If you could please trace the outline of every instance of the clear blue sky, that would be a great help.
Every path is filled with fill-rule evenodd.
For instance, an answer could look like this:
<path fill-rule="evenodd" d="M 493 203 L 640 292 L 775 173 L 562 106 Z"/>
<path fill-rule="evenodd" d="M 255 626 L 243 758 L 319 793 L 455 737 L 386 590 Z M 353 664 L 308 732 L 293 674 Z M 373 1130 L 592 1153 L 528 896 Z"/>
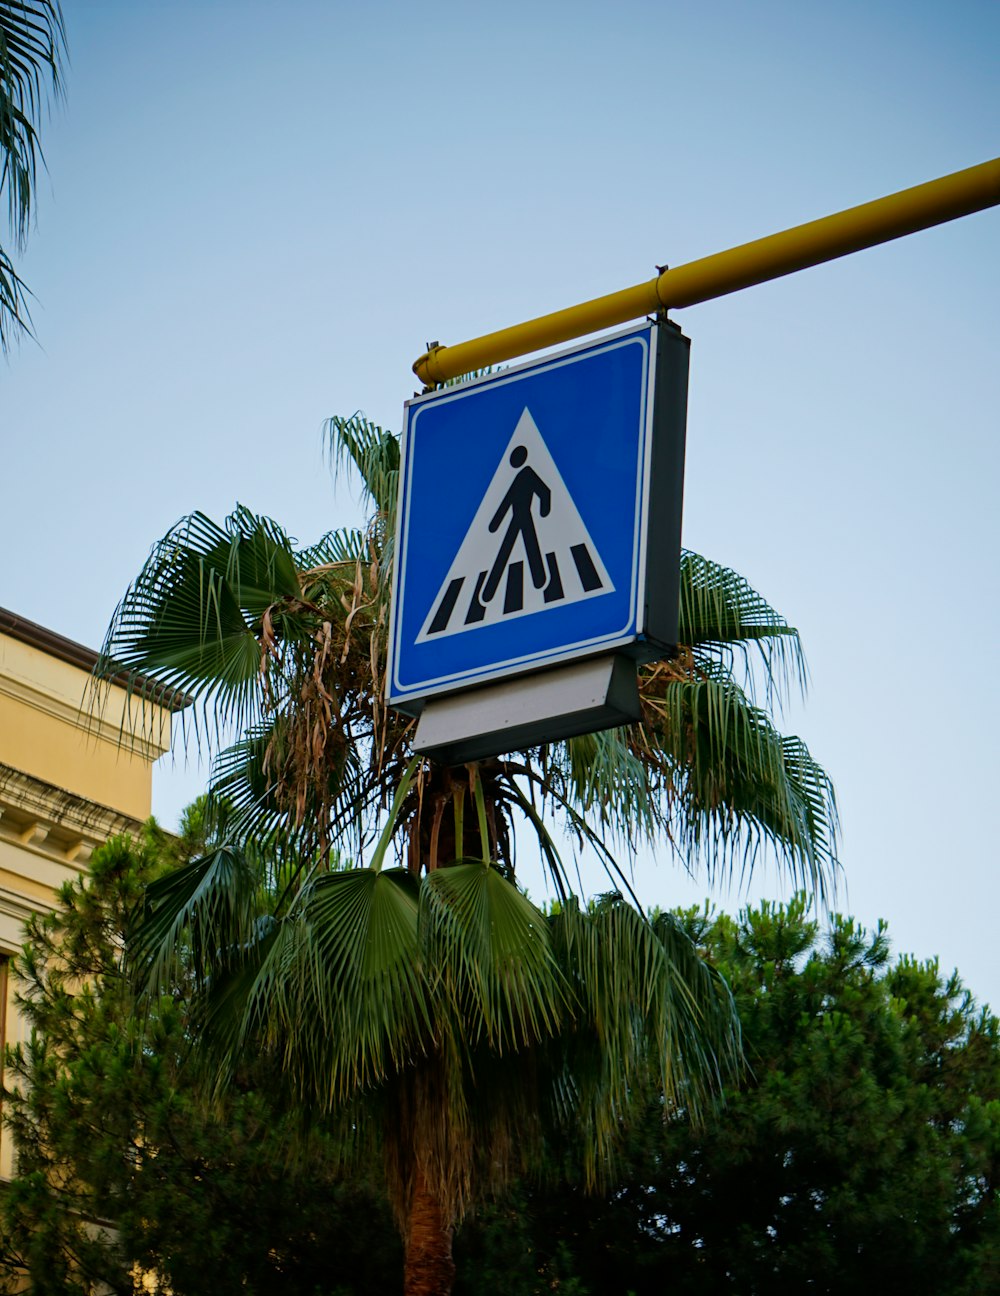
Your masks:
<path fill-rule="evenodd" d="M 43 129 L 48 168 L 23 273 L 34 292 L 38 346 L 27 342 L 0 370 L 4 475 L 0 603 L 94 646 L 154 539 L 195 507 L 221 517 L 237 500 L 276 517 L 304 542 L 357 514 L 350 490 L 334 491 L 321 455 L 321 419 L 360 408 L 394 429 L 415 384 L 408 367 L 428 339 L 455 341 L 649 277 L 656 262 L 682 262 L 1000 154 L 1000 9 L 995 2 L 679 3 L 339 4 L 65 0 L 71 55 L 66 101 Z M 867 922 L 887 917 L 897 949 L 957 965 L 975 992 L 1000 1006 L 995 924 L 1000 898 L 994 826 L 1000 698 L 996 674 L 1000 363 L 1000 209 L 678 314 L 693 343 L 684 542 L 739 569 L 801 629 L 813 673 L 809 700 L 784 717 L 835 777 L 844 825 L 842 907 Z M 169 824 L 206 775 L 182 755 L 156 775 L 156 810 Z M 667 860 L 638 868 L 642 898 L 665 905 L 705 894 Z M 779 878 L 762 873 L 752 894 L 783 894 Z"/>

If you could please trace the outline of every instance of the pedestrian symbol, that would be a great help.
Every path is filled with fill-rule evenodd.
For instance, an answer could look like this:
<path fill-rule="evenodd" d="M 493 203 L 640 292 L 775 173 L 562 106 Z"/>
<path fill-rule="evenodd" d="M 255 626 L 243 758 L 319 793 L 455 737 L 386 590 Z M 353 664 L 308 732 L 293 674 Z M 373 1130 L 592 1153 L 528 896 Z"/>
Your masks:
<path fill-rule="evenodd" d="M 525 407 L 456 555 L 432 603 L 416 642 L 423 643 L 614 592 L 614 587 L 594 543 L 531 414 Z"/>

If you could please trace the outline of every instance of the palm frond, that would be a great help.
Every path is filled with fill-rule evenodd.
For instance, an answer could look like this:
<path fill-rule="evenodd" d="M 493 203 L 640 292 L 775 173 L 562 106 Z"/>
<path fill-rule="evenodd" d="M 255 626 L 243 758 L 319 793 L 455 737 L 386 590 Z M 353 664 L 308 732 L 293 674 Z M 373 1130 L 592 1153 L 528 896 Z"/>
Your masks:
<path fill-rule="evenodd" d="M 237 602 L 249 615 L 258 617 L 283 599 L 297 599 L 300 593 L 296 563 L 291 541 L 279 524 L 242 506 L 238 506 L 220 529 L 202 516 L 205 537 L 214 532 L 216 539 L 205 555 L 207 565 L 225 576 Z"/>
<path fill-rule="evenodd" d="M 696 1122 L 721 1100 L 723 1085 L 742 1069 L 744 1063 L 740 1022 L 730 988 L 719 971 L 701 955 L 676 915 L 662 911 L 651 921 L 651 930 L 658 947 L 656 956 L 669 971 L 669 981 L 664 987 L 665 1019 L 655 1043 L 654 1056 L 665 1095 L 675 1094 L 675 1100 Z"/>
<path fill-rule="evenodd" d="M 374 503 L 379 514 L 389 520 L 394 516 L 398 490 L 399 458 L 399 440 L 394 434 L 369 421 L 363 413 L 359 411 L 349 418 L 334 416 L 326 420 L 324 427 L 328 449 L 335 468 L 339 469 L 350 463 L 359 473 L 366 491 Z"/>
<path fill-rule="evenodd" d="M 488 365 L 477 369 L 472 370 L 467 373 L 450 378 L 436 386 L 440 389 L 446 389 L 460 386 L 464 384 L 492 374 L 501 372 L 508 368 L 507 364 L 496 366 Z"/>
<path fill-rule="evenodd" d="M 562 779 L 558 762 L 551 757 L 542 771 L 537 770 L 530 764 L 505 763 L 505 768 L 511 780 L 512 797 L 523 811 L 529 804 L 526 798 L 519 796 L 514 777 L 524 777 L 539 794 L 544 807 L 561 811 L 565 817 L 567 827 L 580 848 L 588 847 L 593 850 L 614 886 L 624 888 L 637 907 L 642 909 L 632 887 L 630 877 L 619 861 L 600 828 L 593 825 L 574 803 L 574 790 L 566 787 Z M 532 813 L 526 813 L 542 846 L 546 838 L 551 842 L 540 816 L 532 809 Z M 611 824 L 606 824 L 610 836 L 618 835 Z M 566 894 L 560 889 L 561 898 Z"/>
<path fill-rule="evenodd" d="M 499 1054 L 532 1044 L 554 1033 L 567 1005 L 566 990 L 550 949 L 546 919 L 526 897 L 487 863 L 466 863 L 432 871 L 421 886 L 421 930 L 428 967 L 433 969 L 435 991 L 450 1003 L 457 1016 L 465 1049 L 483 1042 Z"/>
<path fill-rule="evenodd" d="M 61 66 L 65 51 L 65 34 L 58 0 L 6 0 L 0 6 L 0 196 L 6 191 L 9 226 L 17 249 L 24 249 L 32 213 L 39 161 L 43 161 L 37 133 L 37 123 L 45 96 L 43 78 L 49 81 L 54 95 L 61 95 Z M 22 334 L 31 334 L 26 288 L 7 253 L 0 246 L 0 353 L 7 353 L 13 340 Z"/>
<path fill-rule="evenodd" d="M 276 850 L 280 841 L 308 853 L 322 836 L 344 846 L 350 836 L 356 854 L 363 840 L 363 828 L 375 809 L 382 784 L 371 785 L 361 751 L 355 746 L 342 746 L 338 763 L 328 760 L 317 774 L 315 785 L 307 790 L 303 814 L 296 814 L 282 781 L 285 746 L 279 735 L 288 724 L 284 713 L 248 728 L 241 739 L 218 752 L 212 763 L 207 813 L 215 830 L 246 849 Z M 317 819 L 324 812 L 330 817 L 324 833 L 319 834 Z"/>
<path fill-rule="evenodd" d="M 258 879 L 242 853 L 223 846 L 157 879 L 147 887 L 142 913 L 129 936 L 128 955 L 136 983 L 155 994 L 165 991 L 178 976 L 185 961 L 189 958 L 197 981 L 203 982 L 218 969 L 219 959 L 249 941 L 257 913 Z"/>
<path fill-rule="evenodd" d="M 795 882 L 824 898 L 832 892 L 838 866 L 835 853 L 838 819 L 832 783 L 799 739 L 782 737 L 763 710 L 752 705 L 737 685 L 708 679 L 670 682 L 659 700 L 651 704 L 647 733 L 666 761 L 663 772 L 670 781 L 668 792 L 674 843 L 691 859 L 702 858 L 711 873 L 717 866 L 730 867 L 739 859 L 744 872 L 752 868 L 761 845 L 768 844 L 789 865 Z"/>
<path fill-rule="evenodd" d="M 264 814 L 284 815 L 277 801 L 275 780 L 266 767 L 266 758 L 273 732 L 273 724 L 260 724 L 247 729 L 239 741 L 220 751 L 212 761 L 211 786 L 213 796 L 230 807 L 230 812 L 238 815 L 246 811 Z"/>
<path fill-rule="evenodd" d="M 566 797 L 578 813 L 594 821 L 615 839 L 626 843 L 634 850 L 639 840 L 653 840 L 661 827 L 658 802 L 650 781 L 648 769 L 629 742 L 627 729 L 612 729 L 572 738 L 551 754 L 550 760 L 562 762 L 562 774 L 566 787 Z"/>
<path fill-rule="evenodd" d="M 116 610 L 95 671 L 97 679 L 119 678 L 124 671 L 129 693 L 147 694 L 150 681 L 203 702 L 205 717 L 211 715 L 217 735 L 227 724 L 241 728 L 258 721 L 262 672 L 268 651 L 283 637 L 305 637 L 313 626 L 303 626 L 298 579 L 290 542 L 277 524 L 240 507 L 220 526 L 199 512 L 179 522 L 152 550 L 149 558 Z"/>
<path fill-rule="evenodd" d="M 417 929 L 417 882 L 402 870 L 347 869 L 319 875 L 287 911 L 262 933 L 261 939 L 231 976 L 218 979 L 209 1001 L 209 1038 L 232 1066 L 245 1050 L 266 1047 L 276 1051 L 295 1090 L 306 1103 L 329 1110 L 361 1091 L 379 1084 L 427 1050 L 434 1034 Z"/>
<path fill-rule="evenodd" d="M 281 802 L 278 779 L 268 760 L 274 733 L 274 721 L 248 727 L 240 740 L 217 753 L 213 760 L 206 809 L 206 821 L 220 838 L 234 843 L 244 850 L 249 847 L 273 853 L 282 845 L 297 844 L 297 835 L 289 820 L 288 807 Z"/>
<path fill-rule="evenodd" d="M 717 663 L 730 670 L 738 656 L 746 677 L 744 682 L 752 691 L 754 684 L 752 649 L 757 665 L 763 670 L 768 704 L 782 701 L 793 681 L 804 691 L 807 680 L 807 669 L 798 632 L 737 573 L 690 551 L 683 551 L 681 558 L 679 641 L 691 649 L 696 663 L 709 672 Z"/>
<path fill-rule="evenodd" d="M 381 870 L 386 854 L 393 839 L 401 827 L 400 813 L 414 775 L 421 760 L 420 756 L 413 756 L 398 781 L 384 826 L 375 847 L 371 862 L 371 868 L 377 872 Z"/>
<path fill-rule="evenodd" d="M 539 808 L 533 801 L 517 784 L 516 775 L 529 767 L 510 767 L 506 788 L 511 802 L 519 809 L 534 831 L 542 862 L 547 870 L 559 899 L 566 902 L 572 890 L 563 860 L 553 837 L 546 824 Z"/>
<path fill-rule="evenodd" d="M 52 0 L 33 0 L 29 3 L 8 0 L 0 6 L 0 174 L 0 190 L 7 188 L 9 219 L 18 247 L 23 247 L 30 218 L 40 150 L 35 124 L 44 100 L 43 74 L 50 80 L 55 95 L 61 94 L 61 64 L 65 49 L 65 35 L 60 6 Z"/>
<path fill-rule="evenodd" d="M 31 334 L 31 318 L 27 303 L 28 290 L 16 272 L 9 258 L 0 246 L 0 353 L 6 353 L 14 339 L 22 333 Z"/>
<path fill-rule="evenodd" d="M 553 1050 L 552 1093 L 557 1119 L 579 1136 L 589 1183 L 599 1182 L 610 1160 L 641 1071 L 651 1060 L 668 1108 L 683 1108 L 695 1119 L 720 1098 L 723 1083 L 742 1063 L 739 1024 L 730 992 L 721 977 L 704 961 L 679 925 L 663 915 L 651 923 L 615 893 L 581 910 L 575 902 L 558 907 L 550 919 L 554 951 L 579 1003 L 574 1028 L 563 1032 Z"/>
<path fill-rule="evenodd" d="M 296 566 L 300 572 L 306 573 L 318 568 L 354 564 L 364 559 L 366 542 L 364 532 L 357 528 L 342 528 L 329 531 L 315 544 L 296 552 L 294 556 Z"/>

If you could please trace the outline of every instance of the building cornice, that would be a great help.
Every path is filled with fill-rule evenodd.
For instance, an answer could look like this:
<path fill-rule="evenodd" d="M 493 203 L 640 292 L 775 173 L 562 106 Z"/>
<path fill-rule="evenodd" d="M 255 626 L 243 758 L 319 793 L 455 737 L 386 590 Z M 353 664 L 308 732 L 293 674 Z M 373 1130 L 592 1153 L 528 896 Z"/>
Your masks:
<path fill-rule="evenodd" d="M 122 833 L 137 834 L 142 822 L 115 809 L 93 802 L 0 762 L 0 838 L 61 865 L 84 863 L 94 849 L 111 837 Z"/>
<path fill-rule="evenodd" d="M 0 607 L 0 634 L 5 634 L 92 675 L 102 658 L 98 652 L 65 637 L 48 628 Z M 143 699 L 176 712 L 192 704 L 193 699 L 179 690 L 170 688 L 144 675 L 123 668 L 112 676 L 105 678 L 104 682 L 120 686 Z"/>

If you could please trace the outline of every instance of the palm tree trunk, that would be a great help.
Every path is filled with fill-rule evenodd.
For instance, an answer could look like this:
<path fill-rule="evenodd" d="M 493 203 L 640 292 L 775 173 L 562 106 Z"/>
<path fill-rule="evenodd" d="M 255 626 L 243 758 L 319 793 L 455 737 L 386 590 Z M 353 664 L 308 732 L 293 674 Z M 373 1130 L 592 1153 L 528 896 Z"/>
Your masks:
<path fill-rule="evenodd" d="M 455 1267 L 452 1255 L 452 1228 L 448 1223 L 439 1202 L 429 1189 L 422 1170 L 418 1166 L 413 1186 L 406 1240 L 404 1280 L 404 1296 L 450 1296 L 455 1276 Z"/>

